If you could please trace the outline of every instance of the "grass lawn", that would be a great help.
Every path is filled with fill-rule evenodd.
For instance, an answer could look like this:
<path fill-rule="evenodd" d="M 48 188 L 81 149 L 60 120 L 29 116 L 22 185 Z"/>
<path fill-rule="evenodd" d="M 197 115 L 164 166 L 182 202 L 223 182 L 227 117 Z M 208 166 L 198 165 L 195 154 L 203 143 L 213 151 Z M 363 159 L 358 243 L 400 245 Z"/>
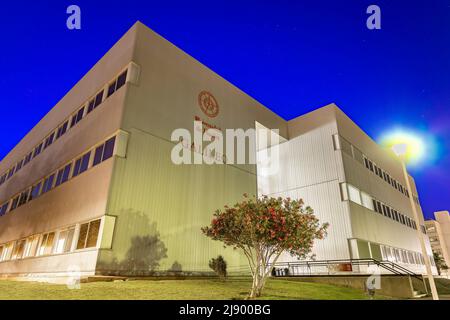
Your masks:
<path fill-rule="evenodd" d="M 28 282 L 0 281 L 0 300 L 12 299 L 17 300 L 107 300 L 115 299 L 124 300 L 179 300 L 183 299 L 202 300 L 214 300 L 245 299 L 252 282 L 248 279 L 230 279 L 224 282 L 217 280 L 206 279 L 204 280 L 146 280 L 111 282 L 100 282 L 81 284 L 81 289 L 69 289 L 64 285 L 59 285 Z M 276 300 L 283 299 L 335 299 L 339 300 L 358 299 L 368 299 L 367 295 L 360 290 L 324 284 L 273 279 L 269 279 L 264 292 L 262 299 L 272 299 Z M 388 297 L 376 296 L 377 299 L 388 299 Z"/>

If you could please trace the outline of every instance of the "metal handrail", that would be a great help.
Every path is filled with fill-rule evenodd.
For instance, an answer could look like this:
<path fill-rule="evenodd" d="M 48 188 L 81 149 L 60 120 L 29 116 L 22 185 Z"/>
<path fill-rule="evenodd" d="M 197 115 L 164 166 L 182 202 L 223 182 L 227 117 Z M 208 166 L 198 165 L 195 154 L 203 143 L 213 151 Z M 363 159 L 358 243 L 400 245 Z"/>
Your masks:
<path fill-rule="evenodd" d="M 279 262 L 274 264 L 270 264 L 270 267 L 277 267 L 286 266 L 290 269 L 292 267 L 299 267 L 306 266 L 311 274 L 311 266 L 325 266 L 327 267 L 331 264 L 340 264 L 363 265 L 368 265 L 366 266 L 375 265 L 381 267 L 390 272 L 397 275 L 406 275 L 417 278 L 422 281 L 423 279 L 421 276 L 415 273 L 410 270 L 399 265 L 391 261 L 379 261 L 370 257 L 365 259 L 346 259 L 324 260 L 299 261 L 295 262 Z"/>

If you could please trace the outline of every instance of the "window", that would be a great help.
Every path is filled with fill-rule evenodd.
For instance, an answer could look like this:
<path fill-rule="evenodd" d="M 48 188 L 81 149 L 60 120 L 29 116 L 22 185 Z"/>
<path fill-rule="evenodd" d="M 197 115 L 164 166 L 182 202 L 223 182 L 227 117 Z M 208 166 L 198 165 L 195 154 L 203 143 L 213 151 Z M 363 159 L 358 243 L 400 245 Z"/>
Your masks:
<path fill-rule="evenodd" d="M 14 173 L 15 169 L 13 166 L 12 170 L 11 168 L 8 174 L 7 179 L 10 179 Z"/>
<path fill-rule="evenodd" d="M 17 172 L 22 168 L 23 164 L 23 159 L 19 162 L 18 163 L 16 167 L 16 170 L 15 171 Z"/>
<path fill-rule="evenodd" d="M 70 127 L 72 128 L 74 126 L 82 120 L 84 113 L 84 111 L 85 107 L 82 107 L 77 113 L 72 116 L 71 125 Z"/>
<path fill-rule="evenodd" d="M 127 70 L 126 70 L 112 83 L 109 85 L 108 90 L 108 97 L 112 95 L 115 91 L 119 90 L 126 82 L 127 74 Z"/>
<path fill-rule="evenodd" d="M 56 244 L 55 253 L 66 253 L 71 251 L 72 244 L 75 231 L 75 227 L 72 227 L 59 233 L 58 240 Z"/>
<path fill-rule="evenodd" d="M 100 163 L 112 157 L 114 149 L 115 141 L 115 136 L 107 141 L 103 144 L 96 148 L 94 158 L 93 166 L 95 166 Z"/>
<path fill-rule="evenodd" d="M 17 207 L 19 199 L 19 196 L 17 196 L 17 197 L 13 199 L 10 210 L 11 211 L 15 210 Z"/>
<path fill-rule="evenodd" d="M 53 183 L 55 175 L 56 174 L 52 174 L 52 175 L 46 178 L 43 185 L 42 194 L 43 194 L 49 191 L 53 188 Z"/>
<path fill-rule="evenodd" d="M 72 177 L 78 176 L 80 174 L 86 171 L 88 168 L 90 157 L 91 152 L 88 152 L 76 161 L 74 167 L 74 171 Z"/>
<path fill-rule="evenodd" d="M 117 82 L 116 91 L 120 89 L 126 82 L 127 76 L 127 70 L 126 70 L 118 77 Z"/>
<path fill-rule="evenodd" d="M 32 152 L 31 152 L 25 157 L 24 162 L 23 166 L 24 164 L 24 166 L 29 163 L 29 160 L 30 162 L 32 156 Z"/>
<path fill-rule="evenodd" d="M 55 187 L 60 185 L 67 181 L 69 178 L 69 176 L 72 164 L 69 164 L 64 167 L 64 168 L 59 170 L 57 176 L 56 180 Z"/>
<path fill-rule="evenodd" d="M 33 157 L 34 158 L 41 153 L 42 149 L 43 143 L 39 144 L 34 150 Z"/>
<path fill-rule="evenodd" d="M 349 200 L 356 203 L 361 204 L 361 198 L 359 189 L 358 189 L 353 186 L 349 184 L 347 184 L 348 188 L 349 198 Z"/>
<path fill-rule="evenodd" d="M 37 253 L 38 256 L 47 255 L 52 253 L 53 246 L 54 242 L 55 234 L 56 233 L 53 232 L 49 233 L 42 235 L 39 247 Z"/>
<path fill-rule="evenodd" d="M 20 240 L 16 242 L 13 250 L 11 259 L 14 260 L 20 259 L 23 257 L 25 246 L 26 240 L 24 239 L 25 240 Z"/>
<path fill-rule="evenodd" d="M 102 103 L 103 99 L 103 95 L 104 91 L 103 90 L 97 94 L 96 97 L 89 102 L 88 111 L 86 112 L 90 113 L 91 112 Z"/>
<path fill-rule="evenodd" d="M 2 216 L 6 214 L 9 202 L 6 203 L 1 206 L 0 207 L 0 216 Z"/>
<path fill-rule="evenodd" d="M 53 143 L 55 134 L 54 132 L 52 133 L 51 134 L 48 138 L 47 136 L 47 139 L 45 140 L 44 149 L 45 149 L 51 145 Z"/>
<path fill-rule="evenodd" d="M 37 198 L 39 195 L 42 183 L 43 182 L 39 182 L 38 184 L 33 187 L 30 195 L 30 202 L 33 199 Z"/>
<path fill-rule="evenodd" d="M 367 193 L 363 192 L 361 192 L 362 204 L 365 207 L 371 210 L 374 210 L 373 201 L 373 200 Z"/>
<path fill-rule="evenodd" d="M 94 158 L 93 166 L 95 166 L 100 163 L 101 163 L 103 154 L 104 144 L 103 144 L 96 148 Z"/>
<path fill-rule="evenodd" d="M 58 139 L 63 135 L 66 133 L 68 126 L 68 121 L 67 121 L 60 127 L 59 127 L 57 132 L 56 139 Z"/>
<path fill-rule="evenodd" d="M 93 221 L 81 225 L 80 228 L 79 236 L 77 244 L 77 250 L 80 249 L 95 247 L 97 244 L 99 230 L 100 226 L 100 220 L 101 219 Z"/>
<path fill-rule="evenodd" d="M 38 247 L 39 236 L 32 236 L 28 238 L 27 237 L 26 241 L 24 253 L 23 257 L 25 258 L 29 257 L 32 257 L 36 255 L 37 245 Z"/>
<path fill-rule="evenodd" d="M 3 249 L 1 253 L 0 260 L 1 261 L 7 261 L 11 259 L 12 252 L 14 243 L 12 242 L 3 246 Z"/>
<path fill-rule="evenodd" d="M 377 200 L 377 204 L 378 212 L 381 214 L 383 214 L 382 207 L 381 203 L 378 201 Z"/>
<path fill-rule="evenodd" d="M 28 198 L 30 190 L 29 190 L 22 192 L 19 198 L 18 204 L 18 208 L 19 207 L 25 204 L 28 200 Z"/>

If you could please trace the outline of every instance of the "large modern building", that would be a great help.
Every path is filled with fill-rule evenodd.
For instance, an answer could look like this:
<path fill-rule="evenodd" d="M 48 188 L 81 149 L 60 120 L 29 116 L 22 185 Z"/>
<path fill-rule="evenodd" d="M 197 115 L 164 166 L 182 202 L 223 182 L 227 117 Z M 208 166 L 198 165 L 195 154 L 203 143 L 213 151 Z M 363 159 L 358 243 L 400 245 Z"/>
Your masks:
<path fill-rule="evenodd" d="M 433 252 L 435 252 L 441 256 L 444 259 L 446 266 L 450 267 L 450 216 L 448 211 L 439 211 L 434 213 L 435 220 L 426 220 L 425 224 L 427 232 Z"/>
<path fill-rule="evenodd" d="M 327 239 L 315 243 L 314 252 L 318 259 L 347 259 L 370 258 L 393 261 L 419 273 L 424 270 L 416 229 L 424 231 L 424 226 L 414 224 L 408 198 L 413 197 L 421 214 L 417 191 L 408 194 L 399 161 L 388 151 L 382 149 L 336 106 L 332 104 L 290 121 L 286 121 L 140 23 L 136 23 L 120 40 L 21 141 L 0 163 L 0 274 L 6 277 L 53 277 L 79 270 L 83 276 L 96 275 L 198 274 L 209 272 L 208 261 L 219 254 L 226 258 L 231 273 L 246 270 L 247 262 L 241 254 L 205 237 L 199 229 L 209 224 L 214 210 L 242 199 L 244 193 L 289 196 L 302 199 L 313 208 L 321 221 L 330 223 Z M 174 129 L 185 128 L 193 132 L 193 120 L 202 120 L 205 127 L 218 129 L 263 127 L 276 130 L 281 138 L 279 171 L 262 179 L 256 164 L 176 165 L 171 160 L 171 153 L 177 142 L 171 140 Z M 285 255 L 283 262 L 292 258 Z"/>

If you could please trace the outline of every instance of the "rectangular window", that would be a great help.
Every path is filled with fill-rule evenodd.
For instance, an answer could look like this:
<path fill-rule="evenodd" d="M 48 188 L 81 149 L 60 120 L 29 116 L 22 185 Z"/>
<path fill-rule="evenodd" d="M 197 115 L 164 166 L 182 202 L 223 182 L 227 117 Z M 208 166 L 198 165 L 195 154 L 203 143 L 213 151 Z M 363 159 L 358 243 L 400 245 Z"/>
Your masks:
<path fill-rule="evenodd" d="M 127 70 L 126 70 L 118 77 L 117 82 L 116 91 L 120 89 L 123 85 L 125 85 L 127 77 Z"/>
<path fill-rule="evenodd" d="M 31 190 L 27 190 L 27 191 L 22 192 L 19 198 L 18 207 L 19 207 L 25 204 L 28 200 L 29 195 L 30 191 Z"/>
<path fill-rule="evenodd" d="M 367 193 L 363 192 L 361 192 L 362 204 L 365 207 L 371 210 L 374 210 L 373 204 L 373 200 Z"/>
<path fill-rule="evenodd" d="M 71 164 L 69 164 L 64 167 L 64 168 L 59 170 L 57 176 L 56 180 L 55 187 L 60 185 L 61 184 L 62 184 L 68 180 L 71 168 Z"/>
<path fill-rule="evenodd" d="M 12 211 L 16 209 L 19 201 L 19 196 L 18 196 L 12 200 L 12 202 L 11 206 L 10 211 Z"/>
<path fill-rule="evenodd" d="M 77 250 L 82 249 L 94 247 L 97 245 L 98 236 L 100 225 L 101 219 L 93 221 L 81 225 L 80 228 L 79 236 L 77 244 Z"/>
<path fill-rule="evenodd" d="M 374 169 L 373 164 L 369 159 L 369 167 L 370 171 L 374 172 Z"/>
<path fill-rule="evenodd" d="M 23 164 L 23 159 L 20 161 L 19 161 L 16 167 L 16 170 L 15 171 L 17 172 L 22 168 Z"/>
<path fill-rule="evenodd" d="M 32 156 L 32 152 L 31 152 L 25 157 L 24 162 L 24 166 L 30 162 Z"/>
<path fill-rule="evenodd" d="M 381 214 L 383 214 L 382 207 L 381 203 L 378 201 L 377 200 L 377 204 L 378 212 Z"/>
<path fill-rule="evenodd" d="M 38 256 L 47 255 L 51 254 L 53 249 L 55 234 L 56 233 L 52 232 L 50 233 L 44 234 L 41 238 L 40 244 L 37 253 Z"/>
<path fill-rule="evenodd" d="M 13 251 L 13 247 L 14 243 L 12 242 L 3 246 L 2 254 L 0 257 L 0 261 L 7 261 L 11 259 L 12 251 Z"/>
<path fill-rule="evenodd" d="M 352 201 L 356 203 L 361 204 L 361 198 L 359 189 L 358 189 L 353 186 L 349 184 L 348 185 L 349 197 L 350 201 Z"/>
<path fill-rule="evenodd" d="M 71 124 L 71 128 L 81 121 L 83 117 L 84 113 L 84 111 L 85 107 L 82 107 L 76 114 L 72 116 Z"/>
<path fill-rule="evenodd" d="M 11 259 L 13 260 L 22 259 L 24 252 L 25 248 L 25 244 L 26 240 L 24 239 L 25 240 L 20 240 L 16 242 L 14 247 Z"/>
<path fill-rule="evenodd" d="M 53 140 L 55 135 L 54 131 L 49 137 L 47 137 L 46 141 L 45 139 L 44 149 L 48 148 L 53 142 Z"/>
<path fill-rule="evenodd" d="M 29 257 L 33 257 L 36 255 L 37 245 L 38 247 L 39 236 L 32 236 L 28 238 L 27 238 L 25 246 L 24 255 L 23 257 L 25 258 Z"/>
<path fill-rule="evenodd" d="M 8 174 L 7 179 L 10 179 L 14 173 L 15 169 L 13 166 L 12 170 L 11 168 Z"/>
<path fill-rule="evenodd" d="M 0 216 L 2 216 L 6 214 L 9 202 L 8 202 L 4 204 L 0 207 Z"/>
<path fill-rule="evenodd" d="M 55 176 L 55 174 L 52 174 L 52 175 L 46 178 L 43 185 L 42 194 L 43 194 L 49 191 L 53 188 L 53 183 Z"/>
<path fill-rule="evenodd" d="M 39 196 L 42 182 L 39 182 L 38 184 L 33 187 L 30 195 L 30 200 L 37 198 Z"/>
<path fill-rule="evenodd" d="M 63 135 L 66 133 L 68 125 L 68 121 L 67 121 L 60 127 L 59 127 L 57 132 L 56 139 L 58 139 Z"/>
<path fill-rule="evenodd" d="M 42 149 L 43 143 L 40 144 L 36 147 L 34 151 L 33 158 L 34 158 L 41 153 Z"/>
<path fill-rule="evenodd" d="M 87 112 L 88 114 L 94 110 L 95 100 L 96 99 L 92 99 L 89 103 Z"/>
<path fill-rule="evenodd" d="M 96 148 L 94 158 L 93 166 L 95 166 L 100 163 L 101 163 L 103 154 L 104 144 L 103 144 Z"/>
<path fill-rule="evenodd" d="M 95 103 L 94 108 L 98 107 L 102 102 L 103 100 L 103 96 L 104 92 L 102 89 L 102 91 L 98 93 L 95 99 Z"/>
<path fill-rule="evenodd" d="M 113 137 L 111 138 L 105 142 L 105 144 L 103 156 L 102 161 L 104 161 L 112 157 L 113 155 L 115 143 L 115 137 Z"/>
<path fill-rule="evenodd" d="M 114 81 L 114 82 L 110 84 L 108 88 L 107 97 L 109 97 L 115 92 L 116 88 L 116 81 Z"/>
<path fill-rule="evenodd" d="M 55 253 L 65 253 L 70 252 L 72 244 L 75 228 L 70 228 L 70 229 L 62 231 L 59 233 L 58 240 L 56 244 Z"/>
<path fill-rule="evenodd" d="M 90 153 L 92 152 L 88 152 L 80 158 L 76 160 L 72 177 L 75 177 L 84 172 L 88 169 L 89 162 L 90 158 Z"/>

